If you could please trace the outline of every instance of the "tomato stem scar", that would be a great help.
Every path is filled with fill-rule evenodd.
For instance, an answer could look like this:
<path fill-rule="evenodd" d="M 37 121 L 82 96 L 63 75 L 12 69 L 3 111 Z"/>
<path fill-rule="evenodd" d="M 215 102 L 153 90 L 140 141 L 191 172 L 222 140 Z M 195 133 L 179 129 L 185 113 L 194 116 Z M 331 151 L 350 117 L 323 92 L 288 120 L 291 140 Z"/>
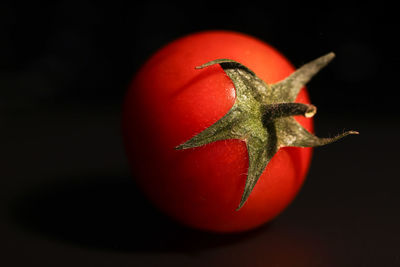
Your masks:
<path fill-rule="evenodd" d="M 269 121 L 274 120 L 278 118 L 298 115 L 302 115 L 308 118 L 310 118 L 314 116 L 317 110 L 315 106 L 313 105 L 306 104 L 300 103 L 279 103 L 277 104 L 270 104 L 265 106 L 265 110 L 263 111 L 264 115 L 264 119 L 265 121 Z"/>

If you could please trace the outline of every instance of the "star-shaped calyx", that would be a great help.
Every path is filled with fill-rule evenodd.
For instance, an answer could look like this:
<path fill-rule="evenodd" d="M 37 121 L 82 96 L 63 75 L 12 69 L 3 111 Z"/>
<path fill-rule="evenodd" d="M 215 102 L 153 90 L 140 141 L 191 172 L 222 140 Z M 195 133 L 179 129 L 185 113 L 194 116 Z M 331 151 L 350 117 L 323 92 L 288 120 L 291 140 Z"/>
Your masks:
<path fill-rule="evenodd" d="M 234 105 L 220 120 L 182 144 L 175 149 L 187 149 L 202 146 L 219 140 L 232 139 L 240 139 L 246 143 L 249 160 L 247 178 L 243 194 L 237 210 L 244 205 L 268 163 L 278 150 L 283 147 L 314 147 L 331 143 L 347 135 L 359 133 L 354 131 L 349 131 L 332 138 L 319 138 L 304 129 L 292 116 L 297 115 L 302 115 L 306 117 L 312 117 L 316 112 L 316 106 L 294 102 L 301 88 L 318 72 L 334 58 L 334 53 L 329 53 L 304 65 L 285 79 L 275 84 L 267 84 L 262 80 L 250 69 L 238 62 L 228 59 L 216 59 L 195 68 L 201 69 L 218 63 L 232 81 L 236 90 L 236 99 Z"/>

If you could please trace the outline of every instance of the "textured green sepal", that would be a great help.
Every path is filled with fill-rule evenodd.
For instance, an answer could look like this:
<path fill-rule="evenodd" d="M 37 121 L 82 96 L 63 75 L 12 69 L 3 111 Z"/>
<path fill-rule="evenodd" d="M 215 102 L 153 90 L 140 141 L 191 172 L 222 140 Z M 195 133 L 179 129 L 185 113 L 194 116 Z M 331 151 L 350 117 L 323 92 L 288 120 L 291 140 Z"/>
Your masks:
<path fill-rule="evenodd" d="M 240 139 L 246 143 L 249 159 L 249 164 L 246 182 L 242 197 L 237 209 L 238 210 L 244 205 L 269 162 L 279 149 L 283 147 L 314 147 L 331 143 L 351 134 L 359 134 L 354 131 L 349 131 L 332 138 L 319 138 L 304 129 L 292 116 L 297 115 L 302 115 L 306 117 L 312 117 L 316 112 L 316 106 L 294 102 L 301 88 L 317 73 L 334 58 L 334 54 L 330 53 L 306 64 L 285 79 L 275 84 L 269 85 L 256 76 L 252 70 L 238 62 L 228 59 L 216 59 L 195 68 L 201 69 L 215 64 L 219 64 L 234 84 L 236 91 L 236 99 L 234 104 L 225 116 L 209 127 L 177 147 L 178 150 L 199 147 L 216 141 L 230 139 Z"/>

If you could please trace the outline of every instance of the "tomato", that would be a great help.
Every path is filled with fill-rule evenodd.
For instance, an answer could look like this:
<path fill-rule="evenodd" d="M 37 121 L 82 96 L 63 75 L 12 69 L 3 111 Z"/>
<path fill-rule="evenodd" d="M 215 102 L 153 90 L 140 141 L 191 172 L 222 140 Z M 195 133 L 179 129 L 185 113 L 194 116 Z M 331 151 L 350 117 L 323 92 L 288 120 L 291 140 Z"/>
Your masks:
<path fill-rule="evenodd" d="M 268 44 L 248 35 L 226 31 L 206 31 L 185 36 L 168 44 L 155 53 L 141 68 L 135 76 L 126 95 L 123 110 L 123 136 L 127 154 L 132 170 L 133 175 L 139 186 L 154 205 L 173 219 L 189 227 L 216 232 L 236 232 L 248 230 L 259 226 L 273 219 L 289 205 L 299 191 L 304 181 L 310 163 L 312 148 L 286 147 L 279 149 L 262 174 L 246 203 L 240 210 L 236 210 L 241 198 L 246 181 L 249 158 L 244 141 L 233 139 L 214 142 L 201 147 L 177 151 L 176 147 L 213 124 L 226 114 L 234 104 L 236 96 L 234 84 L 218 64 L 200 70 L 195 67 L 216 59 L 225 58 L 237 61 L 248 67 L 267 83 L 275 83 L 287 77 L 295 70 L 292 64 L 279 52 Z M 296 120 L 309 131 L 313 132 L 313 122 L 311 118 L 296 116 Z M 298 95 L 296 102 L 311 103 L 304 87 Z"/>

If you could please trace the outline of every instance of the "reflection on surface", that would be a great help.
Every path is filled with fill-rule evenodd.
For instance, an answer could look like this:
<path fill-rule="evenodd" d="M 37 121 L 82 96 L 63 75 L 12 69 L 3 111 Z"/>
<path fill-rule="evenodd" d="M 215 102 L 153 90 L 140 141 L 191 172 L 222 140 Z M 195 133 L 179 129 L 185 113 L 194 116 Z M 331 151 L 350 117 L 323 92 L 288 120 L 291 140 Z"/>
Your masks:
<path fill-rule="evenodd" d="M 209 257 L 216 266 L 280 266 L 284 267 L 303 266 L 334 266 L 329 258 L 322 245 L 314 237 L 303 234 L 297 230 L 279 226 L 277 222 L 268 229 L 261 229 L 258 234 L 249 239 L 244 242 L 238 243 L 223 249 L 218 249 L 209 252 Z"/>
<path fill-rule="evenodd" d="M 67 182 L 47 185 L 32 192 L 18 201 L 13 208 L 13 216 L 20 226 L 34 234 L 49 237 L 55 241 L 100 250 L 130 253 L 138 253 L 142 252 L 158 254 L 163 253 L 181 253 L 192 256 L 193 265 L 200 264 L 227 266 L 316 266 L 323 260 L 327 263 L 326 255 L 322 254 L 322 247 L 315 238 L 296 229 L 281 224 L 277 221 L 250 232 L 232 235 L 222 235 L 205 233 L 181 227 L 153 209 L 136 189 L 134 184 L 129 177 L 101 177 L 97 176 L 71 180 Z"/>

